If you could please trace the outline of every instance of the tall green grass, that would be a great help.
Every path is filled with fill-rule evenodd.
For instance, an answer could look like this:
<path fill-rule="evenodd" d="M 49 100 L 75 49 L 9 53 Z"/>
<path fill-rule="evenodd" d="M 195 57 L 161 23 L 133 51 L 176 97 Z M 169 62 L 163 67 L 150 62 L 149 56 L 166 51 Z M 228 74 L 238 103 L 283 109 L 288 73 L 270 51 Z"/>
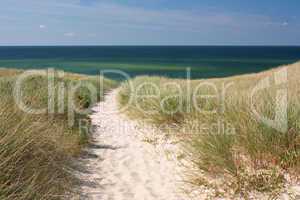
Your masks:
<path fill-rule="evenodd" d="M 17 106 L 13 98 L 13 89 L 18 76 L 23 71 L 0 69 L 0 97 L 1 95 L 0 107 L 0 199 L 19 199 L 23 200 L 34 199 L 64 199 L 65 195 L 70 195 L 78 182 L 73 175 L 73 159 L 80 155 L 81 149 L 88 141 L 88 133 L 80 130 L 79 120 L 87 119 L 85 115 L 75 115 L 75 123 L 71 128 L 68 124 L 68 98 L 67 91 L 63 97 L 64 107 L 64 112 L 47 113 L 38 115 L 25 113 Z M 47 107 L 48 90 L 47 87 L 48 81 L 46 76 L 34 76 L 27 79 L 22 88 L 23 98 L 26 105 L 36 108 L 42 108 Z M 104 92 L 116 86 L 116 83 L 104 78 L 104 91 L 100 92 L 100 77 L 84 76 L 73 74 L 65 74 L 64 78 L 56 78 L 54 87 L 57 89 L 59 85 L 64 82 L 65 86 L 82 82 L 88 82 L 98 88 L 98 100 L 101 100 Z M 87 108 L 91 104 L 87 94 L 87 90 L 83 87 L 78 90 L 75 96 L 75 103 L 82 108 Z M 59 108 L 57 96 L 55 96 L 55 108 Z"/>
<path fill-rule="evenodd" d="M 131 82 L 127 82 L 122 85 L 119 95 L 120 106 L 128 106 L 127 113 L 130 117 L 146 121 L 161 126 L 171 126 L 175 124 L 179 128 L 176 135 L 180 134 L 185 135 L 184 145 L 190 160 L 198 170 L 193 176 L 194 183 L 199 184 L 196 180 L 200 180 L 203 173 L 217 175 L 231 178 L 239 190 L 248 190 L 269 191 L 274 189 L 273 184 L 280 186 L 283 181 L 283 173 L 298 174 L 300 167 L 300 125 L 299 121 L 300 111 L 300 62 L 289 66 L 285 66 L 261 73 L 219 79 L 193 80 L 189 82 L 185 80 L 171 79 L 160 77 L 138 77 Z M 275 115 L 276 95 L 280 87 L 288 90 L 288 129 L 284 132 L 271 127 L 254 117 L 251 106 L 250 95 L 254 87 L 266 77 L 270 77 L 271 87 L 260 91 L 253 96 L 254 108 L 262 115 L 272 119 Z M 288 82 L 284 85 L 274 85 L 274 74 L 279 70 L 287 70 Z M 198 96 L 195 101 L 191 100 L 193 95 L 219 95 L 210 97 Z M 217 125 L 222 122 L 221 130 Z M 198 88 L 199 84 L 205 84 Z M 225 96 L 223 94 L 225 88 Z"/>

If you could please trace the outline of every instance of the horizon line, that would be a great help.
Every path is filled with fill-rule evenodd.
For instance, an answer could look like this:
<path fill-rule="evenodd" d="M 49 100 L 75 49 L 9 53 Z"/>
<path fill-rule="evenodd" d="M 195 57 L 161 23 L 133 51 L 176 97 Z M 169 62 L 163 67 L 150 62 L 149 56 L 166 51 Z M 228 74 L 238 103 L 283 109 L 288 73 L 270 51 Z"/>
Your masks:
<path fill-rule="evenodd" d="M 300 47 L 300 43 L 299 45 L 273 45 L 247 44 L 233 45 L 229 45 L 223 44 L 225 45 L 220 44 L 204 45 L 175 45 L 177 44 L 171 45 L 160 45 L 157 44 L 153 45 L 0 45 L 0 47 Z"/>

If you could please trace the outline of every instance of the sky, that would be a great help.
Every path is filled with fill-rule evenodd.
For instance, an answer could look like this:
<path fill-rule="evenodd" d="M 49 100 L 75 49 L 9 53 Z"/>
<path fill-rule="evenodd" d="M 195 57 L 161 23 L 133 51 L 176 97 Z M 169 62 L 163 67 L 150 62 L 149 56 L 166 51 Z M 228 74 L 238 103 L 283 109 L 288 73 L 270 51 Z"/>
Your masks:
<path fill-rule="evenodd" d="M 295 0 L 188 0 L 41 0 L 0 0 L 0 45 L 300 45 L 300 0 Z"/>

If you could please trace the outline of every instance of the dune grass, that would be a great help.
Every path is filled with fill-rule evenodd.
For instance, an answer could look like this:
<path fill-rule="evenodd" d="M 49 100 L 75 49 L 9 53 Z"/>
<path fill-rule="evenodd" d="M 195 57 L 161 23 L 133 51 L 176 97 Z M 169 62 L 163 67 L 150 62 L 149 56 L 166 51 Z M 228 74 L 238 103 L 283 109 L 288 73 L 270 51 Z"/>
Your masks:
<path fill-rule="evenodd" d="M 218 79 L 196 80 L 189 81 L 177 79 L 170 79 L 162 77 L 138 77 L 122 85 L 119 95 L 119 100 L 121 107 L 128 106 L 126 113 L 133 118 L 147 121 L 158 126 L 177 126 L 176 134 L 183 138 L 186 154 L 196 170 L 192 172 L 192 182 L 196 185 L 200 184 L 203 172 L 208 175 L 226 178 L 226 183 L 232 183 L 230 187 L 235 187 L 236 192 L 256 190 L 263 192 L 273 191 L 276 187 L 280 188 L 284 182 L 283 173 L 299 174 L 300 164 L 300 125 L 299 121 L 300 111 L 300 89 L 299 85 L 300 69 L 300 62 L 295 64 L 278 68 L 260 73 Z M 284 124 L 276 124 L 275 128 L 268 125 L 253 114 L 255 109 L 262 116 L 272 119 L 283 110 L 276 108 L 276 96 L 278 91 L 287 92 L 287 130 Z M 258 91 L 251 97 L 251 91 L 263 80 L 269 76 L 270 87 Z M 275 84 L 274 78 L 279 71 L 283 73 L 287 72 L 287 83 Z M 279 74 L 276 79 L 281 79 Z M 228 182 L 227 178 L 233 181 Z"/>
<path fill-rule="evenodd" d="M 0 107 L 0 199 L 18 199 L 22 200 L 35 199 L 63 199 L 64 195 L 70 195 L 76 186 L 77 181 L 72 172 L 74 167 L 72 161 L 75 157 L 80 155 L 81 150 L 88 141 L 88 132 L 81 130 L 79 122 L 86 119 L 86 115 L 75 114 L 75 122 L 73 126 L 68 126 L 68 92 L 65 93 L 59 106 L 57 95 L 54 103 L 56 112 L 52 113 L 38 114 L 30 114 L 22 111 L 15 102 L 13 96 L 13 90 L 17 77 L 24 72 L 17 70 L 0 69 L 0 97 L 1 95 Z M 23 100 L 26 105 L 35 108 L 47 108 L 47 102 L 48 92 L 47 87 L 48 81 L 45 75 L 29 77 L 22 86 Z M 63 82 L 65 88 L 71 85 L 85 82 L 93 85 L 98 89 L 97 100 L 101 100 L 104 92 L 116 86 L 116 83 L 108 79 L 104 79 L 104 91 L 100 91 L 100 77 L 86 76 L 66 73 L 64 77 L 60 78 L 55 78 L 54 85 L 56 91 Z M 88 92 L 86 88 L 82 87 L 77 90 L 74 100 L 80 108 L 87 108 L 92 103 L 87 94 Z M 63 108 L 58 112 L 58 107 Z"/>

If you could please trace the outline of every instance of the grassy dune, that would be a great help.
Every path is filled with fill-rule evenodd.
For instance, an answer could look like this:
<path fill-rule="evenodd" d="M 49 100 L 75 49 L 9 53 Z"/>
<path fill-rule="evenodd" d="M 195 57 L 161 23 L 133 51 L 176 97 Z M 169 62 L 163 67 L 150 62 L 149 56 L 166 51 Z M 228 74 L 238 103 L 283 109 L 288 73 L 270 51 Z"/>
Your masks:
<path fill-rule="evenodd" d="M 284 174 L 299 175 L 300 163 L 300 126 L 299 122 L 300 110 L 300 89 L 299 85 L 300 69 L 300 63 L 282 67 L 256 74 L 252 74 L 219 79 L 195 80 L 189 82 L 185 80 L 171 79 L 160 77 L 137 77 L 132 82 L 132 88 L 129 81 L 122 85 L 119 95 L 120 106 L 128 105 L 127 114 L 133 118 L 143 120 L 159 126 L 179 127 L 174 132 L 183 140 L 187 158 L 193 163 L 195 170 L 189 171 L 192 183 L 197 186 L 207 185 L 209 181 L 204 178 L 209 176 L 220 177 L 225 180 L 221 184 L 223 188 L 227 186 L 237 192 L 245 192 L 253 190 L 264 192 L 273 192 L 285 184 Z M 275 123 L 275 128 L 268 125 L 255 116 L 253 110 L 256 110 L 259 115 L 274 119 L 276 115 L 284 114 L 283 106 L 276 108 L 276 96 L 278 91 L 287 92 L 287 115 L 287 129 L 284 123 Z M 270 87 L 255 92 L 251 98 L 251 92 L 261 81 L 269 76 Z M 275 78 L 278 83 L 283 80 L 286 71 L 288 83 L 275 85 Z M 278 71 L 282 72 L 276 76 Z"/>
<path fill-rule="evenodd" d="M 82 147 L 88 142 L 88 137 L 87 132 L 81 131 L 79 125 L 79 119 L 84 120 L 86 116 L 75 114 L 75 123 L 72 127 L 68 126 L 68 94 L 66 91 L 59 106 L 57 96 L 55 96 L 55 113 L 38 114 L 31 114 L 21 111 L 13 99 L 13 88 L 17 78 L 23 71 L 3 69 L 0 69 L 0 137 L 0 199 L 62 199 L 63 195 L 70 194 L 71 190 L 76 184 L 76 180 L 72 175 L 72 159 L 79 155 Z M 47 86 L 48 82 L 47 77 L 41 75 L 28 78 L 22 87 L 23 98 L 25 105 L 35 108 L 47 108 L 48 93 Z M 65 87 L 79 83 L 88 83 L 94 85 L 98 90 L 97 96 L 99 101 L 103 96 L 103 92 L 100 92 L 100 81 L 99 77 L 85 76 L 66 73 L 63 78 L 55 78 L 54 82 L 55 92 L 62 83 Z M 80 108 L 86 108 L 91 104 L 86 87 L 82 87 L 77 90 L 74 100 Z M 108 90 L 117 85 L 112 81 L 105 79 L 105 84 L 104 91 Z M 61 112 L 57 112 L 57 107 L 61 107 Z"/>

